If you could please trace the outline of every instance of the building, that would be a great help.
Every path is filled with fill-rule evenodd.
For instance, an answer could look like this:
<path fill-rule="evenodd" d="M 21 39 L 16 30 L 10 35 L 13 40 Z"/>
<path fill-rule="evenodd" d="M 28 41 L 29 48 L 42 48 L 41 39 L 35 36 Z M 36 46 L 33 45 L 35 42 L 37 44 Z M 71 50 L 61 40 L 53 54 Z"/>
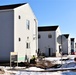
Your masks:
<path fill-rule="evenodd" d="M 75 38 L 71 38 L 71 54 L 75 52 Z"/>
<path fill-rule="evenodd" d="M 46 26 L 38 27 L 38 52 L 40 55 L 51 56 L 58 56 L 60 54 L 59 51 L 60 53 L 59 49 L 60 45 L 57 41 L 58 36 L 61 35 L 60 29 L 58 25 L 56 26 Z"/>
<path fill-rule="evenodd" d="M 25 61 L 25 57 L 26 55 L 28 59 L 31 58 L 32 55 L 37 55 L 37 53 L 36 53 L 38 49 L 37 33 L 38 32 L 37 29 L 37 25 L 38 23 L 36 18 L 31 8 L 28 3 L 24 3 L 20 4 L 16 4 L 8 5 L 0 6 L 0 61 L 9 61 L 10 59 L 10 52 L 18 52 L 18 61 Z"/>
<path fill-rule="evenodd" d="M 75 43 L 75 54 L 76 52 L 76 41 Z"/>
<path fill-rule="evenodd" d="M 68 54 L 66 55 L 70 54 L 71 49 L 70 40 L 70 35 L 68 34 L 63 34 L 61 35 L 65 37 L 65 40 L 62 40 L 62 51 L 63 55 L 66 54 Z"/>

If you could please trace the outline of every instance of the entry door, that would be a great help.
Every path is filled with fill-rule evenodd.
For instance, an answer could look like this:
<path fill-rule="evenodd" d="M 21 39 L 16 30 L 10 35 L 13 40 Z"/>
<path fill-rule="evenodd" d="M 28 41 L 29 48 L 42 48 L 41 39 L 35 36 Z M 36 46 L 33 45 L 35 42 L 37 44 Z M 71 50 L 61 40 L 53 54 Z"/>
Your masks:
<path fill-rule="evenodd" d="M 50 48 L 48 48 L 49 56 L 52 56 L 52 49 Z"/>

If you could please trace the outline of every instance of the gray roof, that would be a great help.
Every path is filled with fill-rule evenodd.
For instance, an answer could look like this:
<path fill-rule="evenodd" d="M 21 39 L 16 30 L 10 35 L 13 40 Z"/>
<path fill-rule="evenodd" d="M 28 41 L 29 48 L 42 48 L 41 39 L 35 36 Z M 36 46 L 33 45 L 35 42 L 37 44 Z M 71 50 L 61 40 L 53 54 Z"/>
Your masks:
<path fill-rule="evenodd" d="M 13 9 L 22 5 L 27 4 L 25 3 L 19 3 L 21 4 L 17 4 L 5 5 L 0 6 L 0 10 L 11 9 Z"/>
<path fill-rule="evenodd" d="M 38 27 L 38 31 L 54 31 L 59 27 L 57 26 L 41 26 L 43 27 Z"/>
<path fill-rule="evenodd" d="M 74 41 L 75 38 L 71 38 L 71 41 Z"/>
<path fill-rule="evenodd" d="M 67 39 L 69 36 L 69 34 L 61 34 L 64 35 Z"/>

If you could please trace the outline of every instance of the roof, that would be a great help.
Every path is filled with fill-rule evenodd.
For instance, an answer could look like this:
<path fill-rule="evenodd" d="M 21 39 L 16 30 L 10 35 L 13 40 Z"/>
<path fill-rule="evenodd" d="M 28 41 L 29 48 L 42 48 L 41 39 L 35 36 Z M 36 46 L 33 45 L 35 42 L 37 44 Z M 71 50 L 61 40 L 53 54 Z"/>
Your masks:
<path fill-rule="evenodd" d="M 67 39 L 69 36 L 69 34 L 61 34 L 64 35 Z"/>
<path fill-rule="evenodd" d="M 16 4 L 6 5 L 0 6 L 0 10 L 11 9 L 13 9 L 22 5 L 27 4 L 25 3 L 19 3 L 21 4 Z"/>
<path fill-rule="evenodd" d="M 59 27 L 57 26 L 45 26 L 41 27 L 38 27 L 38 31 L 54 31 Z"/>
<path fill-rule="evenodd" d="M 74 41 L 75 38 L 71 38 L 71 41 Z"/>

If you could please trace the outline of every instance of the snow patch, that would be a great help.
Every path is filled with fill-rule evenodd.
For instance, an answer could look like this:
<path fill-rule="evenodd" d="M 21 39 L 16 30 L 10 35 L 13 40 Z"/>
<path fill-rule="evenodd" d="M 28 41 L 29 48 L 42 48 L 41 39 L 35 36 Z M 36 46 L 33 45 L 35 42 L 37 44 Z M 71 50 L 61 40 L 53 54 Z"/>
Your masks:
<path fill-rule="evenodd" d="M 34 67 L 30 67 L 25 70 L 28 70 L 31 71 L 29 70 L 34 71 L 41 71 L 45 70 L 40 68 Z"/>
<path fill-rule="evenodd" d="M 15 75 L 76 75 L 76 72 L 19 72 Z"/>

